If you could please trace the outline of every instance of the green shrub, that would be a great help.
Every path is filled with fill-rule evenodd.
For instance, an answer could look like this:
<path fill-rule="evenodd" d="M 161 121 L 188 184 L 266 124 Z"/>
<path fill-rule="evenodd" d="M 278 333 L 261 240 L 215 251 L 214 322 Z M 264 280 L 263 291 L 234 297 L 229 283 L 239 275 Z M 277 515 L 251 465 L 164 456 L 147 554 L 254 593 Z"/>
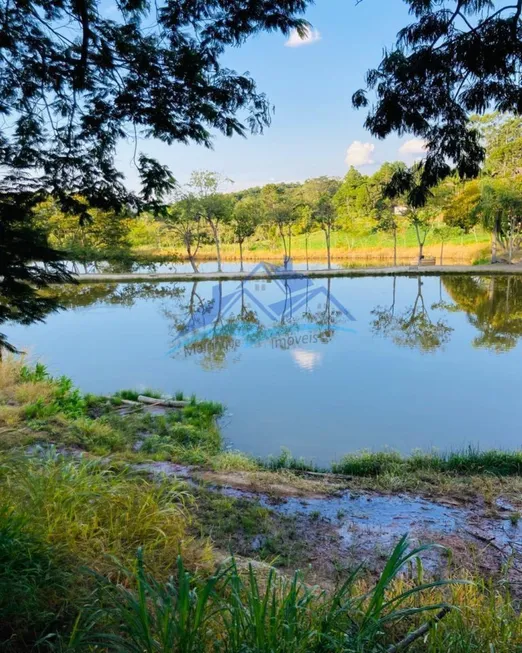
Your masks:
<path fill-rule="evenodd" d="M 23 365 L 20 369 L 20 380 L 24 382 L 40 382 L 51 378 L 49 374 L 45 365 L 41 363 L 36 363 L 34 368 L 29 366 Z"/>

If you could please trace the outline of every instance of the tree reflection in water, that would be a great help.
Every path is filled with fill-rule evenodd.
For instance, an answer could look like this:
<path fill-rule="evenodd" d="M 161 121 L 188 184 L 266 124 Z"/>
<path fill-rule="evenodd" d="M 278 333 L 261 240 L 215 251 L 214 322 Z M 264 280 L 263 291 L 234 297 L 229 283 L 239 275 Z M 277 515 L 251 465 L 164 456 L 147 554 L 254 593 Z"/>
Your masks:
<path fill-rule="evenodd" d="M 271 289 L 279 292 L 280 299 L 272 301 L 256 292 L 256 285 L 265 281 L 243 281 L 234 286 L 227 282 L 212 283 L 212 297 L 199 290 L 208 288 L 208 283 L 194 282 L 190 285 L 174 283 L 100 283 L 54 286 L 40 291 L 40 298 L 50 297 L 65 309 L 84 308 L 97 305 L 118 305 L 130 307 L 140 300 L 163 300 L 161 310 L 169 321 L 173 356 L 193 356 L 206 369 L 222 368 L 240 359 L 242 347 L 267 345 L 282 350 L 293 349 L 307 355 L 307 346 L 330 343 L 339 329 L 346 329 L 346 324 L 354 319 L 346 308 L 332 294 L 332 278 L 320 283 L 302 277 L 297 284 L 295 279 L 276 279 Z M 416 294 L 408 309 L 398 308 L 397 286 L 404 282 L 394 276 L 390 281 L 391 298 L 388 305 L 373 308 L 370 326 L 373 333 L 387 338 L 396 345 L 426 352 L 437 351 L 449 342 L 453 329 L 446 322 L 449 313 L 464 312 L 469 322 L 478 332 L 472 342 L 473 346 L 503 352 L 513 349 L 522 335 L 522 278 L 515 276 L 455 276 L 443 276 L 439 282 L 439 300 L 426 306 L 421 277 L 416 280 Z"/>
<path fill-rule="evenodd" d="M 475 327 L 479 333 L 472 341 L 473 346 L 490 349 L 499 353 L 513 349 L 522 335 L 522 278 L 515 276 L 493 276 L 489 277 L 469 276 L 448 276 L 443 279 L 444 287 L 458 309 L 466 313 L 469 323 Z"/>
<path fill-rule="evenodd" d="M 133 306 L 138 300 L 147 299 L 169 299 L 181 296 L 184 290 L 176 283 L 156 283 L 152 282 L 114 283 L 96 282 L 96 283 L 72 285 L 69 284 L 51 287 L 41 291 L 41 294 L 51 296 L 59 305 L 63 309 L 84 308 L 97 305 L 119 305 L 129 307 Z"/>
<path fill-rule="evenodd" d="M 259 283 L 252 280 L 240 282 L 234 291 L 227 294 L 223 294 L 223 283 L 219 282 L 214 285 L 211 299 L 201 298 L 197 290 L 198 282 L 194 282 L 188 295 L 173 309 L 165 309 L 164 313 L 170 321 L 173 340 L 171 352 L 173 356 L 198 356 L 200 364 L 207 369 L 218 369 L 238 360 L 242 346 L 257 346 L 270 343 L 272 347 L 284 350 L 316 343 L 327 343 L 333 338 L 336 326 L 345 321 L 354 320 L 351 315 L 332 295 L 330 278 L 326 287 L 314 285 L 311 279 L 276 279 L 283 297 L 279 301 L 264 304 L 252 289 Z"/>
<path fill-rule="evenodd" d="M 389 307 L 377 307 L 371 312 L 374 317 L 370 327 L 374 333 L 390 338 L 398 346 L 416 349 L 424 353 L 436 351 L 449 341 L 453 330 L 442 318 L 433 319 L 426 305 L 423 296 L 423 282 L 421 277 L 417 277 L 417 293 L 413 305 L 400 313 L 396 313 L 396 277 L 393 278 L 392 301 Z M 441 307 L 434 303 L 429 310 L 433 311 Z"/>

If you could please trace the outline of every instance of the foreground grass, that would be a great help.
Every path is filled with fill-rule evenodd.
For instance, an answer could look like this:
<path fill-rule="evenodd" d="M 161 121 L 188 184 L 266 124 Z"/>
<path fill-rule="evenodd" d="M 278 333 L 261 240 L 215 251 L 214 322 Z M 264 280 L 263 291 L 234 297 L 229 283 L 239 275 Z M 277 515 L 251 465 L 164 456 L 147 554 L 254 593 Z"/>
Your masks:
<path fill-rule="evenodd" d="M 454 581 L 462 574 L 455 570 L 452 581 L 425 578 L 421 560 L 427 547 L 412 549 L 406 537 L 397 544 L 376 579 L 366 576 L 363 568 L 341 569 L 327 591 L 307 585 L 303 575 L 284 576 L 271 566 L 234 557 L 221 562 L 214 543 L 227 542 L 231 553 L 242 554 L 239 532 L 265 535 L 258 558 L 282 562 L 283 569 L 298 568 L 305 557 L 306 541 L 300 541 L 290 522 L 275 522 L 272 511 L 246 499 L 235 499 L 170 478 L 152 480 L 133 471 L 131 464 L 153 460 L 195 465 L 215 476 L 239 472 L 263 485 L 285 483 L 303 492 L 324 482 L 319 478 L 302 476 L 311 466 L 286 454 L 261 462 L 237 452 L 225 452 L 216 420 L 223 408 L 215 404 L 193 400 L 183 410 L 154 415 L 128 403 L 136 398 L 134 391 L 124 391 L 112 399 L 82 395 L 67 378 L 52 379 L 43 366 L 30 367 L 11 357 L 0 365 L 0 651 L 101 651 L 214 653 L 369 652 L 404 650 L 404 638 L 426 623 L 429 627 L 406 648 L 434 652 L 494 651 L 498 652 L 522 650 L 522 623 L 506 588 L 475 578 L 471 584 Z M 464 472 L 484 489 L 493 476 L 518 484 L 520 459 L 514 454 L 469 452 L 444 456 L 416 455 L 405 459 L 393 453 L 349 455 L 336 464 L 334 473 L 356 477 L 361 484 L 408 483 L 428 477 L 462 482 Z M 438 624 L 431 619 L 444 611 Z"/>

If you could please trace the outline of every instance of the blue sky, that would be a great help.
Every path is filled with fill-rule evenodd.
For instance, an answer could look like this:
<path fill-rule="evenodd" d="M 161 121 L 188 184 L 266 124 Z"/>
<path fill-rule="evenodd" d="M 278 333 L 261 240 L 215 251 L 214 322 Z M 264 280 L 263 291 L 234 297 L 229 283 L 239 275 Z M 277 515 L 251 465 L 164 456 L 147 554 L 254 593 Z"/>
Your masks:
<path fill-rule="evenodd" d="M 265 184 L 276 181 L 298 181 L 321 175 L 343 176 L 348 171 L 347 150 L 352 144 L 350 159 L 363 172 L 373 172 L 382 161 L 402 159 L 410 163 L 419 155 L 419 142 L 408 143 L 405 153 L 398 148 L 410 139 L 393 137 L 380 141 L 373 139 L 363 126 L 365 110 L 355 111 L 351 106 L 351 94 L 363 85 L 366 69 L 378 65 L 384 48 L 392 44 L 397 31 L 411 20 L 403 0 L 365 0 L 356 6 L 356 0 L 317 0 L 306 15 L 315 30 L 309 43 L 293 47 L 285 45 L 286 38 L 280 34 L 261 34 L 241 47 L 227 52 L 222 63 L 240 72 L 248 71 L 275 107 L 272 124 L 261 136 L 227 138 L 216 134 L 213 151 L 194 144 L 169 146 L 155 141 L 141 141 L 138 149 L 154 156 L 169 166 L 180 183 L 186 183 L 193 169 L 216 170 L 235 181 L 230 190 Z M 118 163 L 131 187 L 137 187 L 137 174 L 131 163 L 134 145 L 123 143 L 118 152 Z"/>

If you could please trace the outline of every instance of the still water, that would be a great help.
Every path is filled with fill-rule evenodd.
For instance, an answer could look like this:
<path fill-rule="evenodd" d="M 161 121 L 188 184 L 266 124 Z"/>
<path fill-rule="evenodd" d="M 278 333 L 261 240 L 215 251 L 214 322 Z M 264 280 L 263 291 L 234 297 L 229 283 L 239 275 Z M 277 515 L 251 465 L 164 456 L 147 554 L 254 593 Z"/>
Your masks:
<path fill-rule="evenodd" d="M 69 375 L 84 391 L 107 393 L 123 388 L 157 388 L 169 393 L 179 390 L 226 404 L 223 432 L 230 446 L 258 455 L 277 454 L 283 446 L 295 454 L 325 465 L 350 450 L 392 448 L 409 454 L 415 448 L 448 450 L 468 446 L 518 448 L 522 446 L 519 415 L 522 350 L 522 277 L 431 277 L 299 279 L 236 282 L 96 284 L 60 288 L 61 302 L 67 309 L 49 316 L 44 324 L 5 326 L 7 338 L 47 364 L 53 373 Z"/>

